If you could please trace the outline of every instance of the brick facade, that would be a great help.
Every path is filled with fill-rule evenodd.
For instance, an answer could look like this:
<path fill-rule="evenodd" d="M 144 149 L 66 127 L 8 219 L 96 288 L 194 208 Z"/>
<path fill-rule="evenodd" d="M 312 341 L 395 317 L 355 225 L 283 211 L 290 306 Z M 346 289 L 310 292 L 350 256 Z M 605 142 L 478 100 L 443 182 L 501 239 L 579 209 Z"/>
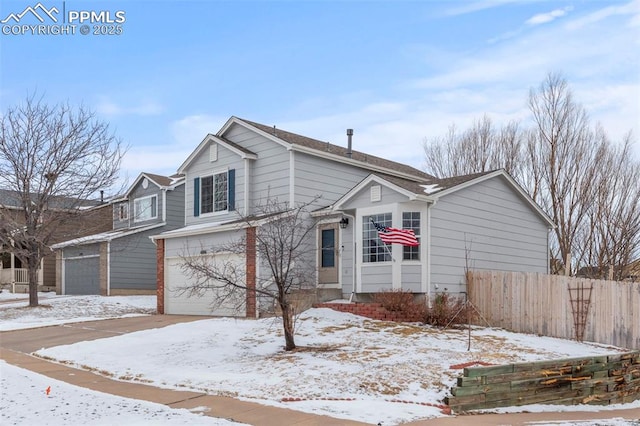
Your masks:
<path fill-rule="evenodd" d="M 164 314 L 164 302 L 165 276 L 164 272 L 165 264 L 164 258 L 165 252 L 165 239 L 157 239 L 156 242 L 156 253 L 157 275 L 157 314 Z"/>
<path fill-rule="evenodd" d="M 385 308 L 379 303 L 320 303 L 313 306 L 317 308 L 327 308 L 342 312 L 344 312 L 366 317 L 376 320 L 399 322 L 422 322 L 425 320 L 418 315 L 397 311 L 390 311 Z"/>
<path fill-rule="evenodd" d="M 247 288 L 246 295 L 246 318 L 256 318 L 257 314 L 256 285 L 256 227 L 250 227 L 246 229 L 246 284 Z"/>

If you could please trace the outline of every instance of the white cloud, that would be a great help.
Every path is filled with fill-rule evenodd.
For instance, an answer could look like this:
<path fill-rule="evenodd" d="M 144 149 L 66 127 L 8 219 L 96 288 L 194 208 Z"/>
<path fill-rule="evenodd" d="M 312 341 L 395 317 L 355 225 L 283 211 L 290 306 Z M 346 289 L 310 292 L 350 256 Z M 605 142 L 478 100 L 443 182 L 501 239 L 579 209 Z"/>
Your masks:
<path fill-rule="evenodd" d="M 228 116 L 223 117 L 204 114 L 196 114 L 187 116 L 173 122 L 170 126 L 171 133 L 174 139 L 179 145 L 186 146 L 190 146 L 194 148 L 209 134 L 215 134 L 229 118 Z"/>
<path fill-rule="evenodd" d="M 127 152 L 122 165 L 123 172 L 134 178 L 141 172 L 147 172 L 168 175 L 174 174 L 182 163 L 209 133 L 216 133 L 229 117 L 217 117 L 203 114 L 199 115 L 187 116 L 175 121 L 168 126 L 170 137 L 167 142 L 161 144 L 147 145 L 135 145 Z"/>
<path fill-rule="evenodd" d="M 97 112 L 102 115 L 109 116 L 131 115 L 142 116 L 149 116 L 158 115 L 164 112 L 165 108 L 163 105 L 157 102 L 148 100 L 137 103 L 133 103 L 132 105 L 122 105 L 106 97 L 102 97 L 99 101 L 96 107 Z"/>
<path fill-rule="evenodd" d="M 562 9 L 556 9 L 550 12 L 535 15 L 526 21 L 526 24 L 531 25 L 538 25 L 554 21 L 556 19 L 565 16 L 569 11 L 573 10 L 573 7 L 569 6 Z"/>
<path fill-rule="evenodd" d="M 630 16 L 630 26 L 636 26 L 640 25 L 640 0 L 634 0 L 622 5 L 611 6 L 600 9 L 583 17 L 574 20 L 568 24 L 568 29 L 576 29 L 599 22 L 613 16 L 624 15 Z"/>
<path fill-rule="evenodd" d="M 618 23 L 621 19 L 630 22 L 637 15 L 637 1 L 611 11 L 609 6 L 590 15 L 599 19 L 568 15 L 561 26 L 555 22 L 542 26 L 533 26 L 509 39 L 489 46 L 477 52 L 441 52 L 448 60 L 441 61 L 437 50 L 430 46 L 419 50 L 430 52 L 430 63 L 437 63 L 440 69 L 423 79 L 409 81 L 396 88 L 399 93 L 380 99 L 368 99 L 364 106 L 356 107 L 336 99 L 332 108 L 326 108 L 330 113 L 315 116 L 312 120 L 294 120 L 287 123 L 275 123 L 283 128 L 322 140 L 346 146 L 345 128 L 354 128 L 354 149 L 419 167 L 423 164 L 422 145 L 423 139 L 444 136 L 452 123 L 463 130 L 486 113 L 498 125 L 514 120 L 528 120 L 530 116 L 527 103 L 530 88 L 539 86 L 549 72 L 559 72 L 564 75 L 577 101 L 586 108 L 594 124 L 600 122 L 613 141 L 619 141 L 631 129 L 637 142 L 640 138 L 640 35 L 637 31 L 621 31 Z M 635 145 L 640 158 L 640 144 Z"/>
<path fill-rule="evenodd" d="M 520 2 L 523 0 L 479 0 L 481 1 L 461 2 L 452 2 L 450 3 L 456 5 L 446 10 L 445 13 L 446 16 L 455 16 L 478 12 L 489 9 L 506 5 L 512 3 Z"/>

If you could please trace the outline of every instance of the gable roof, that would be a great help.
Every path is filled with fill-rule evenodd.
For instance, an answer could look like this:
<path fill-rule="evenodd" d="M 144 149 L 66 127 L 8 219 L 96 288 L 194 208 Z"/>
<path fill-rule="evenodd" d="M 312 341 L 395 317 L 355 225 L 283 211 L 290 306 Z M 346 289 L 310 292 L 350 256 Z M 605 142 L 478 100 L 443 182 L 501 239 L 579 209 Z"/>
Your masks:
<path fill-rule="evenodd" d="M 196 148 L 182 164 L 178 169 L 178 173 L 184 173 L 184 171 L 200 153 L 204 149 L 213 141 L 237 154 L 244 159 L 257 159 L 257 155 L 253 152 L 225 138 L 219 134 L 216 135 L 208 134 L 200 143 Z"/>
<path fill-rule="evenodd" d="M 78 246 L 103 242 L 107 242 L 142 232 L 158 228 L 164 226 L 166 223 L 155 223 L 157 224 L 138 226 L 138 227 L 116 230 L 112 230 L 73 239 L 54 244 L 51 247 L 52 250 L 56 250 L 72 246 Z"/>
<path fill-rule="evenodd" d="M 428 179 L 434 177 L 411 166 L 353 150 L 350 157 L 346 147 L 325 142 L 266 125 L 232 116 L 216 135 L 222 137 L 234 123 L 250 129 L 284 146 L 288 149 L 322 157 L 336 161 L 353 165 L 375 172 L 415 179 Z"/>
<path fill-rule="evenodd" d="M 174 189 L 178 186 L 184 183 L 184 175 L 180 174 L 176 174 L 169 176 L 158 175 L 146 172 L 142 172 L 135 180 L 125 193 L 124 195 L 113 200 L 115 202 L 121 201 L 127 198 L 141 181 L 145 178 L 150 182 L 157 186 L 160 189 Z"/>
<path fill-rule="evenodd" d="M 498 177 L 505 179 L 510 187 L 552 228 L 556 226 L 554 222 L 512 177 L 503 169 L 441 179 L 435 177 L 422 182 L 377 174 L 370 175 L 353 188 L 331 206 L 331 210 L 339 210 L 341 205 L 345 203 L 364 187 L 370 183 L 375 181 L 406 195 L 411 199 L 422 199 L 427 202 L 435 202 L 440 198 L 490 179 Z"/>
<path fill-rule="evenodd" d="M 107 203 L 96 200 L 79 200 L 71 197 L 61 196 L 50 196 L 48 202 L 49 208 L 62 210 L 69 209 L 85 209 L 100 206 Z M 0 208 L 15 209 L 22 209 L 22 193 L 14 190 L 0 189 Z M 38 200 L 39 194 L 32 193 L 31 196 L 34 202 Z"/>

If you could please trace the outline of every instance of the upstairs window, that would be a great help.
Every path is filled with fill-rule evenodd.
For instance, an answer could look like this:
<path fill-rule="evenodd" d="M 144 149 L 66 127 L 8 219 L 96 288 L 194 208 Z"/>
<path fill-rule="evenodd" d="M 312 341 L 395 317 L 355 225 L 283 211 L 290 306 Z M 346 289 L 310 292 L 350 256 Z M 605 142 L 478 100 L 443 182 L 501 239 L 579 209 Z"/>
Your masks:
<path fill-rule="evenodd" d="M 201 214 L 205 214 L 223 212 L 234 210 L 235 171 L 233 169 L 226 171 L 212 174 L 212 175 L 195 178 L 194 183 L 194 216 L 198 216 Z"/>
<path fill-rule="evenodd" d="M 387 262 L 392 260 L 391 253 L 391 245 L 383 243 L 378 236 L 378 232 L 371 221 L 372 220 L 378 224 L 387 227 L 392 227 L 392 213 L 384 213 L 363 217 L 363 263 L 382 262 Z"/>
<path fill-rule="evenodd" d="M 128 216 L 129 208 L 128 202 L 122 202 L 117 205 L 117 216 L 119 221 L 124 221 L 128 220 Z"/>
<path fill-rule="evenodd" d="M 202 214 L 225 211 L 228 209 L 228 179 L 227 172 L 223 172 L 201 178 L 201 212 Z"/>
<path fill-rule="evenodd" d="M 134 220 L 137 222 L 149 220 L 157 218 L 157 196 L 156 195 L 140 198 L 134 200 Z"/>

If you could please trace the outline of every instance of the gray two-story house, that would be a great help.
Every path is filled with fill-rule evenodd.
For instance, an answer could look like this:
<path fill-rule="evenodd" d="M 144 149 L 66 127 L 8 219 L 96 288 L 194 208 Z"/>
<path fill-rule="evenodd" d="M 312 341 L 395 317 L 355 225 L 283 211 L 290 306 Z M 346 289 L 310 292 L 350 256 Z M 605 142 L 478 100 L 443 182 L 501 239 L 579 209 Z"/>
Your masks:
<path fill-rule="evenodd" d="M 189 285 L 190 278 L 183 268 L 185 258 L 197 256 L 216 256 L 206 250 L 244 235 L 250 226 L 238 220 L 239 215 L 249 216 L 270 197 L 292 206 L 317 200 L 318 205 L 310 215 L 318 225 L 313 235 L 315 252 L 309 257 L 314 264 L 314 280 L 320 298 L 360 298 L 380 291 L 400 289 L 427 296 L 443 292 L 458 294 L 465 291 L 465 269 L 490 269 L 547 273 L 549 263 L 549 231 L 553 226 L 552 221 L 508 174 L 501 170 L 475 175 L 438 179 L 412 167 L 353 150 L 350 135 L 346 147 L 321 141 L 232 116 L 217 133 L 207 135 L 177 171 L 185 177 L 185 227 L 152 236 L 158 247 L 158 309 L 160 313 L 178 314 L 229 315 L 254 317 L 269 309 L 257 300 L 248 300 L 241 312 L 236 304 L 212 306 L 212 295 L 196 296 L 180 290 Z M 384 244 L 372 222 L 387 227 L 413 230 L 419 245 Z M 247 265 L 247 278 L 265 273 L 258 259 L 246 259 L 257 254 L 248 246 L 245 254 L 235 254 L 226 261 Z"/>
<path fill-rule="evenodd" d="M 141 173 L 123 196 L 111 201 L 113 220 L 113 225 L 111 230 L 55 244 L 57 268 L 56 287 L 57 294 L 94 294 L 107 295 L 156 294 L 156 249 L 149 237 L 154 234 L 184 226 L 184 177 L 179 175 L 165 176 L 148 173 Z"/>

